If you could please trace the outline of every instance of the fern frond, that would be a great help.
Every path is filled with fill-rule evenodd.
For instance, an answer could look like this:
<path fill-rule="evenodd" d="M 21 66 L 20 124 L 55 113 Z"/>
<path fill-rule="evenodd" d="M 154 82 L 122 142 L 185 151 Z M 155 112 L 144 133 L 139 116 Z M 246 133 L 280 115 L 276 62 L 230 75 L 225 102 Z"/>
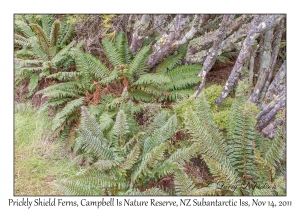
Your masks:
<path fill-rule="evenodd" d="M 15 27 L 16 25 L 17 30 L 21 32 L 21 34 L 27 38 L 35 36 L 35 34 L 29 25 L 25 23 L 26 22 L 20 20 L 16 20 L 15 23 Z"/>
<path fill-rule="evenodd" d="M 167 193 L 162 190 L 158 188 L 150 188 L 142 192 L 139 190 L 135 188 L 133 189 L 131 189 L 126 192 L 126 195 L 133 196 L 164 196 L 168 195 Z"/>
<path fill-rule="evenodd" d="M 80 128 L 79 131 L 81 138 L 82 148 L 85 152 L 93 154 L 98 158 L 102 160 L 113 160 L 115 159 L 115 155 L 114 150 L 113 150 L 105 145 L 105 144 L 107 141 L 104 137 L 102 138 L 95 136 L 88 130 L 86 130 L 82 128 Z"/>
<path fill-rule="evenodd" d="M 177 54 L 175 53 L 172 55 L 164 59 L 158 67 L 157 66 L 156 72 L 159 73 L 165 73 L 172 69 L 181 62 L 181 61 L 184 57 L 186 52 L 186 45 L 182 46 L 181 46 L 178 51 Z"/>
<path fill-rule="evenodd" d="M 170 101 L 173 101 L 177 99 L 187 98 L 194 94 L 195 92 L 195 90 L 193 89 L 185 89 L 181 90 L 177 90 L 169 91 L 167 95 L 162 98 L 164 98 Z"/>
<path fill-rule="evenodd" d="M 196 188 L 194 183 L 192 179 L 184 172 L 181 170 L 177 170 L 177 173 L 174 174 L 174 180 L 176 195 L 182 196 L 191 195 L 191 194 L 195 189 Z"/>
<path fill-rule="evenodd" d="M 222 183 L 226 183 L 227 188 L 228 187 L 232 187 L 237 184 L 239 179 L 238 176 L 229 164 L 225 164 L 221 163 L 216 159 L 211 158 L 205 155 L 202 155 L 210 170 L 211 174 L 212 174 L 217 177 L 217 180 Z"/>
<path fill-rule="evenodd" d="M 132 90 L 131 92 L 130 90 L 130 94 L 129 92 L 131 98 L 138 101 L 148 102 L 152 102 L 154 99 L 152 95 L 143 91 L 139 90 Z"/>
<path fill-rule="evenodd" d="M 39 75 L 37 74 L 32 74 L 30 77 L 30 81 L 28 85 L 28 91 L 29 91 L 28 95 L 31 96 L 38 85 L 39 79 Z"/>
<path fill-rule="evenodd" d="M 132 168 L 136 163 L 138 158 L 139 158 L 141 152 L 140 150 L 140 146 L 138 142 L 133 148 L 129 154 L 127 156 L 124 162 L 121 166 L 122 170 L 128 170 L 132 169 Z"/>
<path fill-rule="evenodd" d="M 99 119 L 99 123 L 101 131 L 104 132 L 110 129 L 114 123 L 114 122 L 112 118 L 112 114 L 111 116 L 110 114 L 106 112 L 102 114 Z"/>
<path fill-rule="evenodd" d="M 75 48 L 73 48 L 73 51 L 75 56 L 76 68 L 81 74 L 83 78 L 83 82 L 85 89 L 89 89 L 90 84 L 91 86 L 92 80 L 91 71 L 89 67 L 89 63 L 87 59 L 86 58 L 85 54 L 79 50 Z"/>
<path fill-rule="evenodd" d="M 168 120 L 165 125 L 164 125 L 160 128 L 155 130 L 152 135 L 145 139 L 144 146 L 144 152 L 146 153 L 155 147 L 163 143 L 168 139 L 172 137 L 172 136 L 175 132 L 177 125 L 177 119 L 176 115 L 172 115 Z"/>
<path fill-rule="evenodd" d="M 83 105 L 83 102 L 84 98 L 82 97 L 83 98 L 76 99 L 67 103 L 65 107 L 58 113 L 55 116 L 53 120 L 52 130 L 54 131 L 55 130 L 63 125 L 63 124 L 67 119 L 70 115 L 77 111 L 78 108 Z"/>
<path fill-rule="evenodd" d="M 271 165 L 269 166 L 272 166 L 272 168 L 275 172 L 275 170 L 283 159 L 284 159 L 285 149 L 285 140 L 283 132 L 283 126 L 277 126 L 276 133 L 274 138 L 268 146 L 267 150 L 265 152 L 264 157 L 267 163 Z"/>
<path fill-rule="evenodd" d="M 143 153 L 144 154 L 136 170 L 132 173 L 131 178 L 132 183 L 134 183 L 139 176 L 141 176 L 141 174 L 146 173 L 147 170 L 149 174 L 150 173 L 151 173 L 148 168 L 148 166 L 151 166 L 156 160 L 159 161 L 160 161 L 164 153 L 168 146 L 168 143 L 162 143 L 156 146 L 155 146 L 146 152 L 144 150 Z"/>
<path fill-rule="evenodd" d="M 57 44 L 59 34 L 60 26 L 60 21 L 56 20 L 52 25 L 51 32 L 49 38 L 51 45 L 52 46 L 56 46 Z"/>
<path fill-rule="evenodd" d="M 103 48 L 107 57 L 107 58 L 113 66 L 115 66 L 120 65 L 125 63 L 125 60 L 123 56 L 122 58 L 122 55 L 118 50 L 116 46 L 110 41 L 106 38 L 102 41 Z"/>
<path fill-rule="evenodd" d="M 57 182 L 58 185 L 60 189 L 64 194 L 69 195 L 104 195 L 104 192 L 105 188 L 112 188 L 116 187 L 121 189 L 127 187 L 127 185 L 126 184 L 111 177 L 103 172 L 100 171 L 96 169 L 92 169 L 80 175 L 74 177 L 70 180 L 64 180 Z"/>
<path fill-rule="evenodd" d="M 113 131 L 112 131 L 115 138 L 114 140 L 115 148 L 120 148 L 124 146 L 125 145 L 125 141 L 124 139 L 125 135 L 129 132 L 129 127 L 127 122 L 126 115 L 123 110 L 120 110 L 117 115 L 115 125 L 114 123 Z"/>
<path fill-rule="evenodd" d="M 169 77 L 166 76 L 161 74 L 144 74 L 140 76 L 140 77 L 137 81 L 132 84 L 132 86 L 143 85 L 150 85 L 148 84 L 160 86 L 166 83 L 169 83 L 170 81 Z"/>
<path fill-rule="evenodd" d="M 150 53 L 150 46 L 145 46 L 140 50 L 138 51 L 133 59 L 130 63 L 129 67 L 129 71 L 131 75 L 136 76 L 140 75 L 143 72 L 145 64 L 147 60 Z"/>
<path fill-rule="evenodd" d="M 89 65 L 90 70 L 93 72 L 97 79 L 102 78 L 103 78 L 109 75 L 110 71 L 101 61 L 97 59 L 93 56 L 90 54 L 86 53 L 85 56 L 85 58 L 87 62 Z"/>
<path fill-rule="evenodd" d="M 45 62 L 49 60 L 47 53 L 41 48 L 41 46 L 38 42 L 36 37 L 31 37 L 30 39 L 29 37 L 29 42 L 32 48 L 32 52 L 33 52 L 35 57 Z"/>
<path fill-rule="evenodd" d="M 96 118 L 91 114 L 85 106 L 82 106 L 81 109 L 81 116 L 82 114 L 81 123 L 80 127 L 91 132 L 93 136 L 97 137 L 97 138 L 101 139 L 102 145 L 107 146 L 109 145 L 109 141 L 106 139 L 105 138 L 99 125 L 97 122 Z"/>
<path fill-rule="evenodd" d="M 43 47 L 43 51 L 49 55 L 50 53 L 49 48 L 50 50 L 50 41 L 45 33 L 41 27 L 37 24 L 31 24 L 32 27 L 37 35 L 38 40 L 39 44 Z"/>
<path fill-rule="evenodd" d="M 124 57 L 125 63 L 129 64 L 131 60 L 131 54 L 130 49 L 128 44 L 127 39 L 124 32 L 122 31 L 118 33 L 116 37 L 115 44 L 122 57 Z"/>
<path fill-rule="evenodd" d="M 97 162 L 93 163 L 93 166 L 102 171 L 110 170 L 110 169 L 119 165 L 120 163 L 119 161 L 115 160 L 98 160 Z"/>
<path fill-rule="evenodd" d="M 75 72 L 59 72 L 52 74 L 46 77 L 46 78 L 51 79 L 56 79 L 60 81 L 72 80 L 77 78 L 80 74 L 81 73 Z"/>
<path fill-rule="evenodd" d="M 68 45 L 63 48 L 57 53 L 55 55 L 51 60 L 51 61 L 54 65 L 58 66 L 62 64 L 62 62 L 66 61 L 66 60 L 68 56 L 68 52 L 70 51 L 71 47 L 73 47 L 75 43 L 75 41 L 72 41 L 72 42 L 68 44 Z"/>
<path fill-rule="evenodd" d="M 198 142 L 200 146 L 201 152 L 213 159 L 218 160 L 224 164 L 229 162 L 227 156 L 224 151 L 225 143 L 218 132 L 214 123 L 210 117 L 211 116 L 209 106 L 207 102 L 203 93 L 202 92 L 199 98 L 198 112 L 192 111 L 190 107 L 185 113 L 185 122 L 186 128 L 188 128 L 193 138 Z"/>
<path fill-rule="evenodd" d="M 67 22 L 67 18 L 65 17 L 63 17 L 61 23 L 59 34 L 58 38 L 57 43 L 60 48 L 62 48 L 66 45 L 67 41 L 71 39 L 72 35 L 73 35 L 74 29 L 75 28 L 73 24 L 68 24 Z"/>
<path fill-rule="evenodd" d="M 28 48 L 30 45 L 28 39 L 18 34 L 14 34 L 14 43 L 19 45 L 23 47 L 24 48 Z"/>
<path fill-rule="evenodd" d="M 44 31 L 46 37 L 50 37 L 52 26 L 52 25 L 54 21 L 54 17 L 51 15 L 47 14 L 45 15 L 41 15 L 42 30 Z"/>

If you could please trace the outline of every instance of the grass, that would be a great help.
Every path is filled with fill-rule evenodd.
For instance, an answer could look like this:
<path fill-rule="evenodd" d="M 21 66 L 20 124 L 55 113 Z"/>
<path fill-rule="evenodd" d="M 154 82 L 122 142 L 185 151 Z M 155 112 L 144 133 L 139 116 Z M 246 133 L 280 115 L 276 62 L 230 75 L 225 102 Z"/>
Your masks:
<path fill-rule="evenodd" d="M 79 170 L 74 166 L 70 166 L 71 158 L 72 160 L 71 154 L 68 154 L 62 142 L 54 141 L 48 137 L 51 126 L 51 119 L 44 114 L 38 114 L 32 106 L 28 104 L 17 104 L 15 108 L 15 124 L 14 131 L 15 135 L 14 144 L 14 179 L 15 183 L 14 194 L 17 195 L 62 195 L 55 186 L 54 183 L 57 179 L 74 175 Z"/>

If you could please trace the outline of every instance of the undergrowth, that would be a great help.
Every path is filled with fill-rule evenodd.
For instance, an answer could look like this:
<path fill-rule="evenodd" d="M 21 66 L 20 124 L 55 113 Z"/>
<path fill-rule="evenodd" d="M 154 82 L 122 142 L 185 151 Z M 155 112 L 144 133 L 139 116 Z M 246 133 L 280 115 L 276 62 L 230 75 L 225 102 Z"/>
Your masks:
<path fill-rule="evenodd" d="M 15 136 L 14 147 L 15 167 L 14 165 L 15 187 L 15 195 L 62 195 L 53 184 L 54 180 L 64 177 L 67 177 L 75 174 L 78 169 L 76 166 L 69 167 L 71 156 L 63 148 L 62 143 L 52 141 L 52 139 L 48 139 L 48 131 L 51 120 L 45 115 L 41 115 L 37 114 L 35 109 L 29 104 L 22 103 L 24 104 L 16 104 L 15 111 L 15 126 L 14 130 Z"/>

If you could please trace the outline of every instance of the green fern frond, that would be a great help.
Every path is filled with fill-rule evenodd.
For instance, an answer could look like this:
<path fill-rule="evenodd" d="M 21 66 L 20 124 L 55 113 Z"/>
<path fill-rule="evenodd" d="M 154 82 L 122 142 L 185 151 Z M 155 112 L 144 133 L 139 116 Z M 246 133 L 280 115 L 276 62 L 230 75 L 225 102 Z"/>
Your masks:
<path fill-rule="evenodd" d="M 37 74 L 32 74 L 30 77 L 30 81 L 28 85 L 28 91 L 29 91 L 28 95 L 31 96 L 38 85 L 39 79 L 39 75 Z"/>
<path fill-rule="evenodd" d="M 86 59 L 86 55 L 79 50 L 75 48 L 73 48 L 73 51 L 75 56 L 76 68 L 81 74 L 83 78 L 83 82 L 85 89 L 89 89 L 89 87 L 92 82 L 92 77 L 88 60 Z"/>
<path fill-rule="evenodd" d="M 45 14 L 47 15 L 41 15 L 41 23 L 42 29 L 44 32 L 46 37 L 50 37 L 52 26 L 52 25 L 54 21 L 54 17 L 51 15 Z"/>
<path fill-rule="evenodd" d="M 99 123 L 101 131 L 104 132 L 110 129 L 114 123 L 113 118 L 112 120 L 112 115 L 106 112 L 102 114 L 99 119 Z"/>
<path fill-rule="evenodd" d="M 184 89 L 180 90 L 175 90 L 168 92 L 167 96 L 163 97 L 170 101 L 175 101 L 173 100 L 187 98 L 194 94 L 195 92 L 195 90 L 193 89 Z"/>
<path fill-rule="evenodd" d="M 86 53 L 85 56 L 85 58 L 87 62 L 89 65 L 90 70 L 93 72 L 96 78 L 96 79 L 103 78 L 109 75 L 110 71 L 101 61 L 97 59 L 93 56 L 90 54 Z"/>
<path fill-rule="evenodd" d="M 229 164 L 224 164 L 219 162 L 219 161 L 209 157 L 205 155 L 203 155 L 203 158 L 207 164 L 210 170 L 210 173 L 217 177 L 216 180 L 222 183 L 225 183 L 225 186 L 230 187 L 232 187 L 237 184 L 239 179 L 238 176 L 233 169 Z"/>
<path fill-rule="evenodd" d="M 192 179 L 184 172 L 180 170 L 178 170 L 174 175 L 174 180 L 176 195 L 182 196 L 191 195 L 191 194 L 195 189 L 196 188 L 194 183 Z"/>
<path fill-rule="evenodd" d="M 162 143 L 158 145 L 153 147 L 149 150 L 145 152 L 144 150 L 143 153 L 144 154 L 136 170 L 132 173 L 131 178 L 132 183 L 134 183 L 137 179 L 139 177 L 144 173 L 146 173 L 146 171 L 150 172 L 148 166 L 151 166 L 156 160 L 159 161 L 163 155 L 168 146 L 168 143 Z"/>
<path fill-rule="evenodd" d="M 58 66 L 62 64 L 63 61 L 64 63 L 69 55 L 68 54 L 69 50 L 70 52 L 71 47 L 73 47 L 75 43 L 75 41 L 73 41 L 59 51 L 55 55 L 51 60 L 51 61 L 54 65 Z"/>
<path fill-rule="evenodd" d="M 42 49 L 40 44 L 38 42 L 36 37 L 31 37 L 30 39 L 29 37 L 29 42 L 32 48 L 32 52 L 34 53 L 34 56 L 45 62 L 49 60 L 47 53 Z"/>
<path fill-rule="evenodd" d="M 164 59 L 159 65 L 156 70 L 157 73 L 165 73 L 172 69 L 181 62 L 181 61 L 184 57 L 186 53 L 186 45 L 184 45 L 180 47 L 177 53 L 175 53 L 172 55 Z"/>
<path fill-rule="evenodd" d="M 115 137 L 114 144 L 115 142 L 115 147 L 118 148 L 118 147 L 120 148 L 124 146 L 125 144 L 125 135 L 128 134 L 129 130 L 129 127 L 127 122 L 126 115 L 123 110 L 120 110 L 117 115 L 115 125 L 114 123 L 113 131 L 112 131 Z"/>
<path fill-rule="evenodd" d="M 129 64 L 131 60 L 131 54 L 130 49 L 128 44 L 127 39 L 124 32 L 122 31 L 117 34 L 115 42 L 116 46 L 122 57 L 124 57 L 125 63 Z"/>
<path fill-rule="evenodd" d="M 141 153 L 140 149 L 140 145 L 137 143 L 133 148 L 129 154 L 127 156 L 124 162 L 123 164 L 122 162 L 121 169 L 126 171 L 127 170 L 133 169 L 131 168 L 134 167 Z"/>
<path fill-rule="evenodd" d="M 140 77 L 137 81 L 132 84 L 132 86 L 145 85 L 150 85 L 148 84 L 160 86 L 166 83 L 169 83 L 170 81 L 169 77 L 166 76 L 161 74 L 144 74 L 140 76 Z"/>
<path fill-rule="evenodd" d="M 143 73 L 144 67 L 150 53 L 150 46 L 145 46 L 140 50 L 138 51 L 133 59 L 130 63 L 129 67 L 129 71 L 131 75 L 136 76 L 141 75 L 139 74 Z"/>
<path fill-rule="evenodd" d="M 167 193 L 162 190 L 158 188 L 150 188 L 142 192 L 139 190 L 135 188 L 133 189 L 131 189 L 126 192 L 126 195 L 133 196 L 164 196 L 168 195 Z"/>
<path fill-rule="evenodd" d="M 143 91 L 139 90 L 133 90 L 131 91 L 130 92 L 130 97 L 135 100 L 138 101 L 148 102 L 152 102 L 154 99 L 152 95 Z"/>
<path fill-rule="evenodd" d="M 82 128 L 91 132 L 93 136 L 94 136 L 101 139 L 102 143 L 102 145 L 107 146 L 109 145 L 109 141 L 105 139 L 105 138 L 102 132 L 101 128 L 97 122 L 96 118 L 91 114 L 85 106 L 84 106 L 82 107 L 81 108 L 81 128 Z"/>
<path fill-rule="evenodd" d="M 125 63 L 125 60 L 123 56 L 122 58 L 122 55 L 118 50 L 116 46 L 110 41 L 106 38 L 102 41 L 103 48 L 107 57 L 107 58 L 110 62 L 112 64 L 115 66 L 120 65 Z"/>
<path fill-rule="evenodd" d="M 163 143 L 168 139 L 171 138 L 175 131 L 177 126 L 177 119 L 176 115 L 172 115 L 168 120 L 165 125 L 164 125 L 160 128 L 155 130 L 152 135 L 145 139 L 144 146 L 144 152 L 146 153 L 151 150 L 155 147 Z"/>
<path fill-rule="evenodd" d="M 119 165 L 120 163 L 119 161 L 113 160 L 98 160 L 97 162 L 93 163 L 93 166 L 102 171 L 110 170 L 110 169 Z"/>
<path fill-rule="evenodd" d="M 46 77 L 46 78 L 51 79 L 56 79 L 60 81 L 64 81 L 76 79 L 80 74 L 81 73 L 75 72 L 59 72 L 52 74 Z"/>
<path fill-rule="evenodd" d="M 27 38 L 35 36 L 35 34 L 29 25 L 25 23 L 26 22 L 20 20 L 16 20 L 15 23 L 15 25 L 18 31 L 22 33 L 21 34 Z"/>
<path fill-rule="evenodd" d="M 54 120 L 53 118 L 53 122 L 52 129 L 53 131 L 62 126 L 63 124 L 70 115 L 77 111 L 78 108 L 83 105 L 83 102 L 84 98 L 82 97 L 83 98 L 76 99 L 67 103 L 65 107 L 58 113 L 56 114 Z"/>
<path fill-rule="evenodd" d="M 276 133 L 274 138 L 268 146 L 268 147 L 264 154 L 264 157 L 266 161 L 273 169 L 275 172 L 275 170 L 284 158 L 285 150 L 285 140 L 283 132 L 283 126 L 277 126 Z"/>
<path fill-rule="evenodd" d="M 58 39 L 59 35 L 60 25 L 60 21 L 56 20 L 58 21 L 55 21 L 52 25 L 51 32 L 49 38 L 51 45 L 52 46 L 56 46 L 57 44 Z"/>

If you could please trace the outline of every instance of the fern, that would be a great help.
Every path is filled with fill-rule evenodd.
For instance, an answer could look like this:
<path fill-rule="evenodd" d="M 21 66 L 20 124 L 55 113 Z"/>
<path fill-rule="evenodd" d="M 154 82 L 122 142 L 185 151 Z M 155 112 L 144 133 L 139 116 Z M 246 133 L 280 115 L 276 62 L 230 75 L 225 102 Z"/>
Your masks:
<path fill-rule="evenodd" d="M 205 99 L 204 93 L 201 93 L 200 98 L 195 101 L 195 106 L 189 106 L 185 109 L 185 125 L 192 136 L 195 142 L 192 146 L 196 149 L 196 153 L 201 153 L 203 159 L 206 163 L 211 173 L 215 177 L 214 181 L 221 183 L 225 186 L 221 191 L 206 191 L 213 193 L 219 193 L 226 192 L 226 194 L 243 195 L 275 195 L 282 189 L 255 189 L 255 182 L 259 184 L 266 183 L 273 185 L 277 175 L 278 168 L 277 164 L 283 161 L 283 155 L 285 150 L 283 136 L 279 134 L 281 129 L 278 130 L 278 135 L 274 141 L 269 143 L 267 139 L 263 139 L 259 133 L 255 129 L 255 118 L 257 110 L 255 106 L 246 101 L 248 97 L 247 87 L 247 83 L 241 82 L 237 89 L 237 95 L 233 103 L 229 116 L 227 128 L 227 140 L 223 139 L 222 135 L 218 131 L 210 113 L 209 105 Z"/>
<path fill-rule="evenodd" d="M 76 140 L 78 142 L 77 151 L 81 149 L 86 153 L 96 158 L 90 167 L 83 174 L 63 180 L 57 182 L 59 189 L 65 194 L 72 195 L 101 195 L 105 194 L 116 195 L 155 195 L 166 195 L 167 193 L 157 188 L 149 188 L 142 192 L 138 188 L 146 184 L 153 179 L 174 173 L 179 167 L 171 169 L 171 165 L 176 166 L 182 157 L 187 162 L 189 158 L 188 150 L 181 150 L 169 158 L 167 162 L 162 161 L 166 159 L 166 151 L 169 146 L 168 140 L 174 135 L 177 125 L 176 114 L 167 119 L 167 113 L 163 112 L 156 117 L 145 132 L 130 134 L 127 121 L 130 117 L 130 111 L 127 115 L 126 107 L 131 103 L 127 103 L 121 104 L 122 108 L 118 113 L 114 125 L 111 129 L 111 135 L 106 138 L 95 117 L 90 114 L 86 107 L 82 107 L 82 116 L 79 131 L 79 135 Z M 148 133 L 151 136 L 147 137 Z"/>

